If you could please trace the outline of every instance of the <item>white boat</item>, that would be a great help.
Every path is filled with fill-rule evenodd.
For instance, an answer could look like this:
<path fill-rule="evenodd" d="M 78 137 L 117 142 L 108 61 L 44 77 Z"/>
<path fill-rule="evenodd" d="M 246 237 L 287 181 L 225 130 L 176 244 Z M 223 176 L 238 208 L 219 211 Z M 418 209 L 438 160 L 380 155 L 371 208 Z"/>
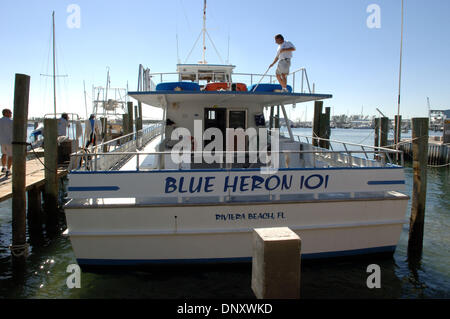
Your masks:
<path fill-rule="evenodd" d="M 140 86 L 141 90 L 127 93 L 142 104 L 161 108 L 164 114 L 163 125 L 154 125 L 132 135 L 126 143 L 116 143 L 123 147 L 108 153 L 96 153 L 69 173 L 68 202 L 65 208 L 68 229 L 64 232 L 69 235 L 77 261 L 82 267 L 103 266 L 250 261 L 252 254 L 252 233 L 255 228 L 287 226 L 302 237 L 302 258 L 308 259 L 371 254 L 393 254 L 402 231 L 409 197 L 405 193 L 404 167 L 391 163 L 395 150 L 331 141 L 334 151 L 313 146 L 311 138 L 295 136 L 288 125 L 289 136 L 271 140 L 270 159 L 270 164 L 251 160 L 251 138 L 244 138 L 243 163 L 236 163 L 237 154 L 232 144 L 234 136 L 225 134 L 227 129 L 264 129 L 270 138 L 275 137 L 279 127 L 280 108 L 288 124 L 285 105 L 329 99 L 332 95 L 304 92 L 303 83 L 308 84 L 305 69 L 296 70 L 297 79 L 302 78 L 300 92 L 294 82 L 290 93 L 274 91 L 272 84 L 260 84 L 258 91 L 242 90 L 244 85 L 234 83 L 233 79 L 247 77 L 249 85 L 261 74 L 235 74 L 233 65 L 179 64 L 176 73 L 145 74 L 147 79 L 159 79 L 161 83 L 156 86 L 147 84 Z M 188 154 L 187 161 L 179 163 L 174 156 L 174 143 L 170 135 L 177 126 L 193 132 L 192 144 L 195 154 Z M 216 128 L 223 133 L 226 153 L 216 153 L 218 162 L 209 163 L 203 157 L 208 143 L 200 139 L 209 128 Z M 265 127 L 264 108 L 270 108 L 269 127 Z M 176 76 L 176 82 L 165 82 L 164 78 Z M 270 171 L 262 169 L 266 164 L 275 168 L 279 169 Z M 194 125 L 197 119 L 201 122 L 200 129 Z M 381 161 L 372 160 L 376 152 Z M 72 157 L 74 162 L 79 163 L 77 155 Z M 275 149 L 275 142 L 279 142 L 279 151 Z M 197 154 L 200 159 L 191 163 Z M 265 149 L 258 149 L 258 157 Z M 234 163 L 223 161 L 231 158 Z"/>

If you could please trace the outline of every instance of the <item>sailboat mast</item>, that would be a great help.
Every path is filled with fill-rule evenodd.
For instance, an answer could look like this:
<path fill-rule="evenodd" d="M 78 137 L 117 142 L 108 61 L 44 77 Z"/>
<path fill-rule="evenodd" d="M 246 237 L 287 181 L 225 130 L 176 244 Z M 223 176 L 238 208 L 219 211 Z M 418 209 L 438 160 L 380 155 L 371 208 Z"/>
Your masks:
<path fill-rule="evenodd" d="M 402 0 L 401 7 L 401 31 L 400 52 L 400 58 L 399 71 L 398 92 L 397 122 L 397 131 L 395 132 L 395 136 L 394 140 L 396 145 L 396 150 L 400 149 L 399 148 L 399 142 L 401 142 L 397 140 L 398 136 L 399 136 L 401 123 L 400 122 L 400 114 L 401 92 L 401 87 L 402 65 L 402 61 L 403 43 L 403 39 L 404 17 L 404 0 Z"/>
<path fill-rule="evenodd" d="M 53 33 L 53 80 L 54 98 L 54 116 L 56 120 L 56 76 L 55 57 L 55 12 L 53 11 L 52 15 Z"/>
<path fill-rule="evenodd" d="M 87 103 L 86 98 L 86 94 L 85 81 L 83 80 L 84 93 L 85 107 L 85 113 L 87 119 L 88 116 Z"/>
<path fill-rule="evenodd" d="M 203 21 L 203 31 L 202 29 L 203 35 L 203 64 L 206 64 L 205 56 L 206 52 L 206 17 L 206 0 L 204 0 L 204 4 Z"/>

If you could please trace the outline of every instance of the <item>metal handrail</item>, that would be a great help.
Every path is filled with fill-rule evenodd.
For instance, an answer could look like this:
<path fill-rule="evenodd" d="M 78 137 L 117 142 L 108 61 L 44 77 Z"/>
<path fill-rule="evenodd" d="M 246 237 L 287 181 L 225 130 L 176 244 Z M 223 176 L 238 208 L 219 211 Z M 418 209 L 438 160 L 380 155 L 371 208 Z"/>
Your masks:
<path fill-rule="evenodd" d="M 308 138 L 327 141 L 335 143 L 340 143 L 344 145 L 349 145 L 367 148 L 376 149 L 374 150 L 379 150 L 391 153 L 404 153 L 400 150 L 391 149 L 383 147 L 366 145 L 362 144 L 358 144 L 354 143 L 341 141 L 337 140 L 333 140 L 324 138 L 316 137 L 306 136 L 295 134 L 294 135 L 294 136 L 306 138 L 308 142 Z"/>
<path fill-rule="evenodd" d="M 292 89 L 294 93 L 296 85 L 296 79 L 295 75 L 301 71 L 302 76 L 301 81 L 301 88 L 300 93 L 304 93 L 304 83 L 306 83 L 309 94 L 314 93 L 311 89 L 308 76 L 305 67 L 295 70 L 287 75 L 292 75 Z M 263 74 L 255 73 L 232 73 L 231 76 L 250 76 L 250 85 L 253 85 L 253 77 L 269 77 L 271 84 L 273 78 L 276 78 L 276 75 Z M 159 72 L 155 73 L 150 73 L 147 75 L 151 78 L 159 78 L 161 84 L 162 83 L 165 75 L 180 75 L 180 72 Z M 212 75 L 218 72 L 202 72 L 202 75 Z M 196 74 L 195 72 L 183 72 L 184 75 L 189 73 Z"/>
<path fill-rule="evenodd" d="M 105 142 L 103 142 L 93 147 L 94 150 L 96 150 L 107 145 L 115 143 L 117 146 L 117 142 L 123 140 L 129 141 L 131 140 L 135 140 L 138 136 L 146 133 L 153 130 L 161 127 L 161 123 L 158 123 L 151 126 L 142 129 L 136 132 L 130 133 Z M 119 143 L 119 145 L 121 144 L 123 143 Z"/>
<path fill-rule="evenodd" d="M 349 164 L 349 167 L 354 167 L 352 158 L 353 158 L 352 154 L 365 153 L 377 153 L 377 151 L 352 151 L 350 150 L 345 152 L 341 151 L 332 151 L 324 149 L 318 149 L 314 150 L 302 150 L 298 151 L 294 150 L 269 151 L 265 151 L 268 156 L 272 156 L 272 154 L 321 154 L 319 155 L 328 154 L 338 154 L 347 153 L 351 161 L 345 161 L 346 164 Z M 125 157 L 132 156 L 136 156 L 136 170 L 139 171 L 139 156 L 158 155 L 172 155 L 173 151 L 144 152 L 136 151 L 138 152 L 120 152 L 96 153 L 89 155 L 94 157 L 94 168 L 96 171 L 97 165 L 97 156 L 116 156 L 121 155 Z M 261 151 L 216 151 L 215 155 L 219 154 L 223 155 L 228 154 L 238 155 L 239 154 L 257 154 Z M 184 151 L 177 154 L 189 154 L 190 156 L 201 155 L 207 152 L 204 151 Z M 384 167 L 387 165 L 395 165 L 391 160 L 389 156 L 386 157 L 392 162 L 388 163 L 382 161 L 381 166 Z M 313 156 L 313 167 L 316 167 L 316 156 Z M 218 164 L 234 164 L 232 163 L 227 163 L 226 161 Z M 81 156 L 75 153 L 74 152 L 71 156 Z"/>

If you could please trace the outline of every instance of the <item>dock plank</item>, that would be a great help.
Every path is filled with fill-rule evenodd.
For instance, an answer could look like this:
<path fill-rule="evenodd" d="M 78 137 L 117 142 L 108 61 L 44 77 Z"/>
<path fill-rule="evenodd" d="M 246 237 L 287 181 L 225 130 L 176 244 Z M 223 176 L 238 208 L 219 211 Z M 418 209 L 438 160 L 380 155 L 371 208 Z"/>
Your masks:
<path fill-rule="evenodd" d="M 27 191 L 34 187 L 38 187 L 45 184 L 45 174 L 44 167 L 41 162 L 37 159 L 27 160 L 26 167 L 26 191 Z M 3 172 L 0 176 L 0 202 L 4 201 L 12 197 L 12 174 L 7 179 L 5 174 Z M 68 173 L 66 169 L 62 168 L 58 168 L 58 178 L 64 177 Z M 43 157 L 40 161 L 44 162 Z"/>

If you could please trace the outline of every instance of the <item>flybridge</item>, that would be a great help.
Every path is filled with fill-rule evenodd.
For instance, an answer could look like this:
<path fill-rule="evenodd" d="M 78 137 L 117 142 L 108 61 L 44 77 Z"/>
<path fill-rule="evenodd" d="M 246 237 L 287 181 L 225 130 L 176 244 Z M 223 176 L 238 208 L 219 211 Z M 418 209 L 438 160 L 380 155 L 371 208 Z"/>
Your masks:
<path fill-rule="evenodd" d="M 231 82 L 232 73 L 235 67 L 234 65 L 226 65 L 204 64 L 177 64 L 177 71 L 179 75 L 179 81 L 188 81 L 197 82 L 201 81 L 214 82 Z"/>

